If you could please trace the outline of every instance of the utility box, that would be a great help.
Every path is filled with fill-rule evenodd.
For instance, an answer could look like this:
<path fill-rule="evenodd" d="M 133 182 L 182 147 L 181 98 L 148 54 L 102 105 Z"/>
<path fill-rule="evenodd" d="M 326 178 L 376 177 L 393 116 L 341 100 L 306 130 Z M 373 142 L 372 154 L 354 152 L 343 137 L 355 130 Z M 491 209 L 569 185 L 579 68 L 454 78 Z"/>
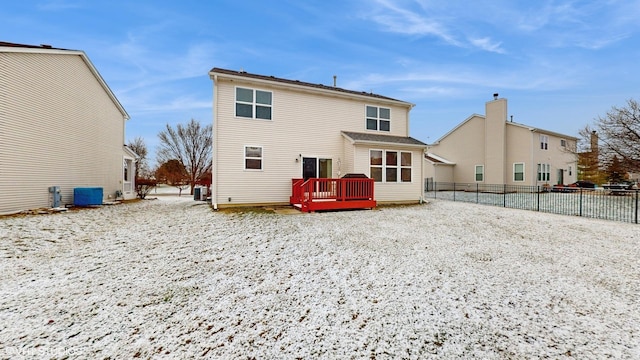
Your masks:
<path fill-rule="evenodd" d="M 207 188 L 205 187 L 195 187 L 194 190 L 194 200 L 199 201 L 206 201 L 207 197 Z"/>
<path fill-rule="evenodd" d="M 80 188 L 74 188 L 74 206 L 81 206 L 102 205 L 103 199 L 103 187 L 82 187 Z"/>
<path fill-rule="evenodd" d="M 58 186 L 50 186 L 48 189 L 49 192 L 50 204 L 52 208 L 57 208 L 61 206 L 61 194 L 60 187 Z"/>

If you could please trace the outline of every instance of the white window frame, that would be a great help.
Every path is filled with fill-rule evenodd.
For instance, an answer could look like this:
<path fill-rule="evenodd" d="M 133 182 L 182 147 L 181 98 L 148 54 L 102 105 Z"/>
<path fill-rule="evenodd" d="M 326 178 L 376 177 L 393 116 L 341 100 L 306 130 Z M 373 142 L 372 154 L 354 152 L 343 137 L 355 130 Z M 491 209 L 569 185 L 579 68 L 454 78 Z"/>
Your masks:
<path fill-rule="evenodd" d="M 371 172 L 371 168 L 377 168 L 381 169 L 381 180 L 378 182 L 387 183 L 406 183 L 408 184 L 413 182 L 413 152 L 409 151 L 396 150 L 374 149 L 369 149 L 369 165 L 370 169 L 369 173 L 369 177 L 373 178 Z M 376 151 L 382 152 L 382 164 L 378 165 L 371 164 L 371 152 Z M 390 152 L 396 153 L 397 162 L 395 165 L 391 165 L 387 164 L 387 153 L 392 153 Z M 387 169 L 396 169 L 396 181 L 387 181 Z M 402 165 L 402 153 L 406 153 L 411 155 L 411 165 Z M 411 172 L 410 181 L 402 181 L 402 169 L 409 169 Z"/>
<path fill-rule="evenodd" d="M 516 182 L 524 182 L 525 180 L 525 163 L 521 162 L 519 162 L 513 164 L 513 181 Z M 522 179 L 520 180 L 516 179 L 516 166 L 518 165 L 522 165 Z"/>
<path fill-rule="evenodd" d="M 234 114 L 236 118 L 251 119 L 269 121 L 273 121 L 273 108 L 274 96 L 273 91 L 239 86 L 234 87 Z M 251 90 L 252 92 L 252 102 L 238 100 L 238 89 Z M 251 106 L 252 112 L 251 117 L 246 116 L 238 115 L 237 106 L 238 104 Z M 270 94 L 270 104 L 258 103 L 257 100 L 257 92 L 262 92 Z M 257 117 L 257 113 L 258 107 L 269 108 L 270 116 L 269 118 Z"/>
<path fill-rule="evenodd" d="M 399 168 L 400 170 L 399 164 L 400 160 L 399 155 L 399 151 L 395 150 L 385 150 L 383 158 L 383 165 L 384 169 L 383 174 L 383 181 L 389 183 L 397 183 L 399 179 Z M 396 177 L 395 181 L 389 181 L 387 177 L 387 171 L 390 170 L 395 170 Z M 394 164 L 388 164 L 387 162 L 388 158 L 387 155 L 391 153 L 395 153 L 396 163 Z"/>
<path fill-rule="evenodd" d="M 391 122 L 391 109 L 383 107 L 371 105 L 365 105 L 365 129 L 368 131 L 378 131 L 387 133 L 390 132 Z M 368 126 L 369 120 L 376 120 L 376 128 L 371 130 Z M 387 110 L 389 113 L 389 117 L 384 119 L 381 115 L 381 109 Z M 376 109 L 376 116 L 369 116 L 368 111 L 370 107 Z M 381 130 L 381 124 L 383 121 L 388 123 L 388 130 Z"/>
<path fill-rule="evenodd" d="M 484 182 L 484 165 L 475 165 L 474 168 L 474 178 L 475 182 Z M 481 180 L 478 180 L 476 176 L 481 175 Z M 479 174 L 478 172 L 478 168 L 481 168 L 481 172 Z"/>
<path fill-rule="evenodd" d="M 540 149 L 543 150 L 548 150 L 548 147 L 549 137 L 550 136 L 541 134 L 540 137 Z"/>
<path fill-rule="evenodd" d="M 551 167 L 550 164 L 542 163 L 538 163 L 537 165 L 538 169 L 537 176 L 537 181 L 542 182 L 549 182 L 550 180 Z"/>
<path fill-rule="evenodd" d="M 264 150 L 263 146 L 257 145 L 244 145 L 243 150 L 243 167 L 245 171 L 263 171 L 264 167 Z M 247 168 L 247 160 L 259 160 L 260 162 L 260 167 L 259 169 L 251 168 Z M 260 150 L 260 156 L 258 157 L 251 156 L 247 156 L 247 149 L 249 148 L 259 148 Z"/>
<path fill-rule="evenodd" d="M 407 151 L 400 151 L 399 164 L 399 170 L 400 168 L 399 175 L 399 182 L 408 183 L 412 183 L 413 181 L 413 167 L 412 169 L 413 161 L 413 152 Z M 411 171 L 409 179 L 411 180 L 407 181 L 403 181 L 402 178 L 402 170 L 405 170 L 403 169 L 408 169 Z M 402 154 L 404 154 L 407 153 L 410 155 L 410 165 L 402 165 Z"/>
<path fill-rule="evenodd" d="M 379 168 L 381 172 L 380 182 L 384 182 L 385 176 L 385 170 L 384 166 L 385 160 L 385 151 L 382 149 L 369 149 L 369 176 L 370 178 L 374 178 L 372 175 L 371 169 L 374 168 Z M 379 164 L 372 164 L 371 162 L 372 156 L 372 152 L 374 151 L 378 151 L 382 153 L 381 155 L 382 163 L 378 165 Z"/>
<path fill-rule="evenodd" d="M 567 146 L 567 140 L 565 139 L 560 139 L 560 143 L 561 147 L 566 148 Z"/>

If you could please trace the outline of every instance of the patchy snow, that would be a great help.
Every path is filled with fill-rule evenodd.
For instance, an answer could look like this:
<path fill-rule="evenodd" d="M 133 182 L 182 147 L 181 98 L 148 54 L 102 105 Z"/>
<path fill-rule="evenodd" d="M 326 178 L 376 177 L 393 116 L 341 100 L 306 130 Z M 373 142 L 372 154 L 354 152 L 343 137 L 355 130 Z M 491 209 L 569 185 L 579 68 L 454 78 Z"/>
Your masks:
<path fill-rule="evenodd" d="M 291 215 L 213 212 L 207 204 L 186 197 L 164 196 L 154 200 L 48 215 L 1 218 L 0 227 L 0 358 L 283 358 L 346 358 L 407 359 L 472 357 L 481 358 L 640 358 L 640 229 L 637 225 L 435 200 L 425 205 L 370 210 Z"/>

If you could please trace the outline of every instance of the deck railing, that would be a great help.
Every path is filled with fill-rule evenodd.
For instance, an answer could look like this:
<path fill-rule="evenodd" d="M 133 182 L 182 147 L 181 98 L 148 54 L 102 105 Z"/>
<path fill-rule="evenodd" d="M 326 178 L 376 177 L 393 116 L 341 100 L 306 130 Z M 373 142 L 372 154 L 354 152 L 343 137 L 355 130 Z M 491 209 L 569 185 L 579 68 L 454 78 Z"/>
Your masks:
<path fill-rule="evenodd" d="M 290 204 L 298 204 L 305 208 L 309 203 L 328 201 L 340 202 L 357 201 L 361 200 L 368 201 L 374 201 L 374 180 L 367 178 L 310 178 L 306 180 L 300 179 L 292 179 L 292 194 L 290 200 Z M 337 208 L 344 208 L 344 206 L 337 206 Z"/>

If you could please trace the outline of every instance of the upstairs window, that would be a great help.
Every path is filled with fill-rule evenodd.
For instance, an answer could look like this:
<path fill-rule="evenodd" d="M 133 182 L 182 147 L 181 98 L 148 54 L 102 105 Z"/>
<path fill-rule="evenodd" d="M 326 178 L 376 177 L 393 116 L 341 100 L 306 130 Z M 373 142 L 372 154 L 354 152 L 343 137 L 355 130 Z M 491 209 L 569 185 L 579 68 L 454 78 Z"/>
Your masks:
<path fill-rule="evenodd" d="M 549 149 L 548 148 L 548 141 L 549 139 L 547 135 L 540 135 L 540 149 L 545 150 Z"/>
<path fill-rule="evenodd" d="M 386 108 L 371 106 L 366 106 L 366 130 L 372 130 L 390 132 L 390 109 Z"/>
<path fill-rule="evenodd" d="M 561 139 L 560 142 L 561 147 L 565 148 L 567 147 L 567 143 L 565 139 Z"/>
<path fill-rule="evenodd" d="M 238 87 L 236 89 L 236 107 L 235 112 L 237 117 L 253 118 L 257 119 L 272 120 L 272 92 Z"/>

